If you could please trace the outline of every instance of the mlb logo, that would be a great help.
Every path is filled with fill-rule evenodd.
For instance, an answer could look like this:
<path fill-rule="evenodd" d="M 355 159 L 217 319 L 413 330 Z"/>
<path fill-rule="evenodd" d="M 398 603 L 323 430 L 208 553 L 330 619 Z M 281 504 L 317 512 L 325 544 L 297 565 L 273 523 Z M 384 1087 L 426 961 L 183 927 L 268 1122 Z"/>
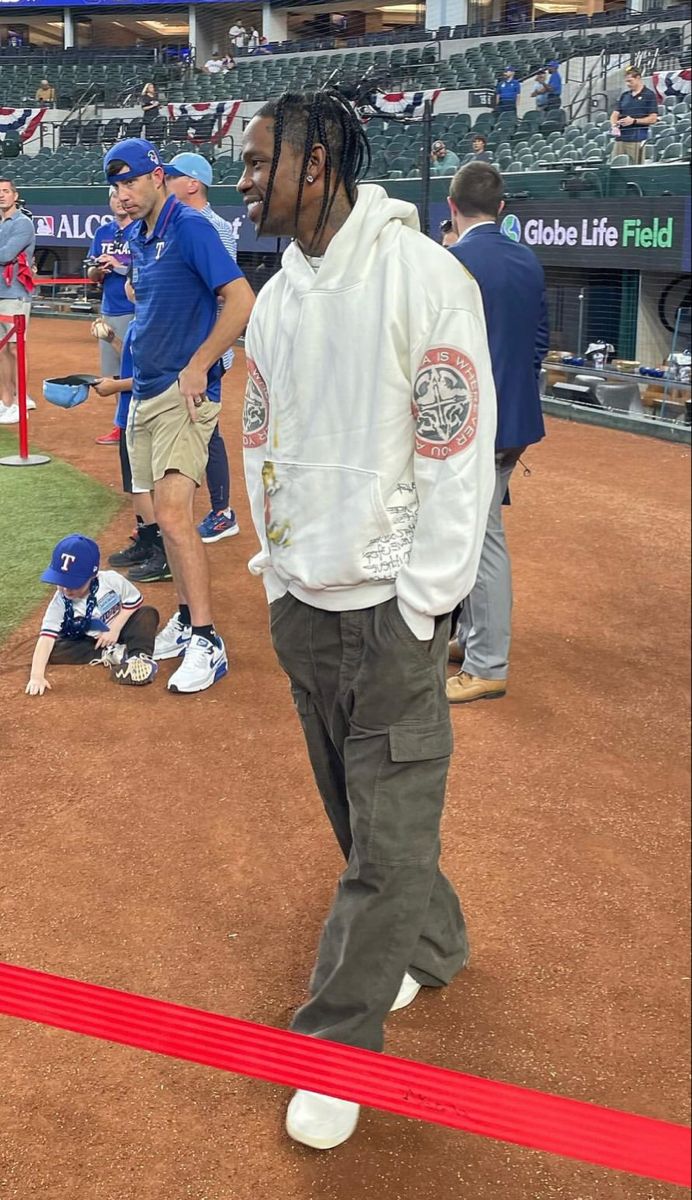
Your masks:
<path fill-rule="evenodd" d="M 37 237 L 46 236 L 54 236 L 55 228 L 55 220 L 53 216 L 49 215 L 34 216 Z"/>

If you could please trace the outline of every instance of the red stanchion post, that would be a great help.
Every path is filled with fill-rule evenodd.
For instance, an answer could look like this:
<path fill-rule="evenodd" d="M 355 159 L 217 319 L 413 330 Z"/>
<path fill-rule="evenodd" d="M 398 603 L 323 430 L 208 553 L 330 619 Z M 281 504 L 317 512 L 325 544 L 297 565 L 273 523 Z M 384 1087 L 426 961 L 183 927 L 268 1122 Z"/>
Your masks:
<path fill-rule="evenodd" d="M 9 318 L 0 317 L 0 321 L 10 325 L 9 332 L 3 337 L 0 329 L 0 350 L 11 338 L 13 325 L 16 337 L 17 402 L 19 411 L 19 454 L 0 458 L 0 466 L 32 466 L 48 464 L 51 460 L 47 455 L 29 454 L 27 393 L 26 346 L 26 317 L 21 313 Z"/>
<path fill-rule="evenodd" d="M 16 338 L 17 399 L 19 410 L 19 456 L 24 459 L 28 458 L 29 452 L 28 425 L 26 364 L 26 317 L 22 314 L 17 314 L 14 319 Z"/>

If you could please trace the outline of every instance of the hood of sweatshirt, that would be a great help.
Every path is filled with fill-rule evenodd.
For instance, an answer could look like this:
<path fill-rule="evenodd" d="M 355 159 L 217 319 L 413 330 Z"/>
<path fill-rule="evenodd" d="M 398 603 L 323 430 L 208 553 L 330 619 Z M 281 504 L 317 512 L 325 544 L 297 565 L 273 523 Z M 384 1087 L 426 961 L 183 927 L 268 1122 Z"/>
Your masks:
<path fill-rule="evenodd" d="M 283 254 L 282 265 L 289 284 L 300 296 L 310 291 L 340 291 L 354 286 L 367 274 L 370 258 L 382 238 L 393 241 L 403 226 L 415 231 L 420 229 L 418 211 L 414 205 L 406 201 L 390 198 L 381 186 L 369 184 L 359 186 L 354 210 L 329 244 L 316 272 L 297 243 L 293 241 Z"/>

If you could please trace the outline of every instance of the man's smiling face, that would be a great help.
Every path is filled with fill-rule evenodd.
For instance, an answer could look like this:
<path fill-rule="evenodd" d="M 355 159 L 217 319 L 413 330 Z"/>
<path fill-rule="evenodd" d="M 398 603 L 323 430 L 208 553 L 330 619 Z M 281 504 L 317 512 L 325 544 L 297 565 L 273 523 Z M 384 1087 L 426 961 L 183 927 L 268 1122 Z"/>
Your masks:
<path fill-rule="evenodd" d="M 298 198 L 303 157 L 295 151 L 290 141 L 284 138 L 273 182 L 268 210 L 266 201 L 271 165 L 274 149 L 274 122 L 272 118 L 255 117 L 248 125 L 243 140 L 243 153 L 244 171 L 237 187 L 242 196 L 250 220 L 258 233 L 261 224 L 263 236 L 296 236 L 296 206 Z"/>

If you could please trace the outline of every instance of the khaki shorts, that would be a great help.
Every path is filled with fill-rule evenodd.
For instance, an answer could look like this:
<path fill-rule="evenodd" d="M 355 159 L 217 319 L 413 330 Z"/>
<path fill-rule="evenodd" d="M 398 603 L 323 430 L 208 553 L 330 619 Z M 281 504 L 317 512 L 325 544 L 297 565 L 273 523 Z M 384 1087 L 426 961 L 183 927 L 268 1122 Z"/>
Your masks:
<path fill-rule="evenodd" d="M 639 165 L 644 161 L 644 148 L 647 144 L 646 141 L 630 142 L 625 142 L 615 139 L 613 145 L 612 158 L 620 154 L 624 154 L 629 157 L 633 164 Z"/>
<path fill-rule="evenodd" d="M 199 486 L 204 479 L 208 460 L 208 445 L 220 415 L 220 404 L 204 399 L 197 411 L 197 421 L 193 423 L 190 419 L 185 400 L 176 382 L 160 395 L 142 401 L 132 400 L 127 431 L 127 448 L 132 471 L 133 482 L 137 489 L 152 490 L 156 481 L 162 479 L 167 472 L 175 471 L 194 481 Z"/>
<path fill-rule="evenodd" d="M 0 299 L 0 315 L 7 316 L 23 315 L 26 320 L 26 330 L 28 330 L 31 308 L 31 304 L 30 300 L 13 299 Z M 0 342 L 8 332 L 9 326 L 4 322 L 0 322 Z M 16 342 L 16 331 L 13 330 L 12 335 L 7 344 Z"/>

